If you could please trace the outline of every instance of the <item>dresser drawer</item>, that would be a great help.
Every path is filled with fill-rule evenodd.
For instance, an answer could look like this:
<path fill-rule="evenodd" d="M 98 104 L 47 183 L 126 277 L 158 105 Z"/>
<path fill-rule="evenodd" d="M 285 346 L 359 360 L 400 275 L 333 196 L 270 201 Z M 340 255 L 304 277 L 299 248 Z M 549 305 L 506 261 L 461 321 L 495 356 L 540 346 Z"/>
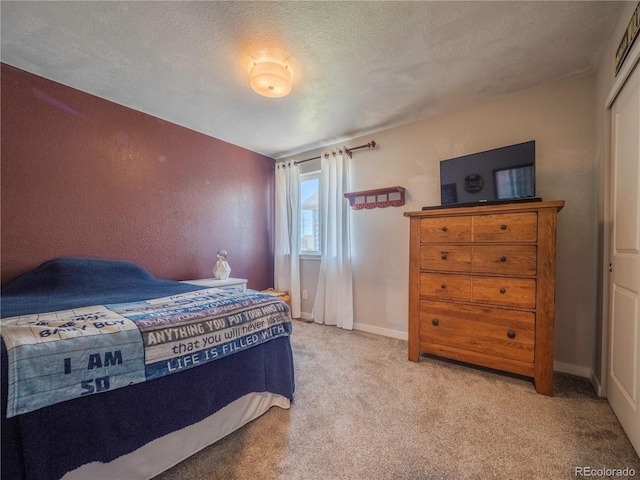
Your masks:
<path fill-rule="evenodd" d="M 420 314 L 419 337 L 421 343 L 432 343 L 525 362 L 534 362 L 534 314 L 529 312 L 463 305 L 423 300 L 420 304 Z"/>
<path fill-rule="evenodd" d="M 472 301 L 478 303 L 534 309 L 536 302 L 536 281 L 533 279 L 524 279 L 493 277 L 482 277 L 474 276 L 472 279 Z"/>
<path fill-rule="evenodd" d="M 516 246 L 508 245 L 500 246 L 497 245 L 493 246 L 472 246 L 472 262 L 471 271 L 474 273 L 485 273 L 511 275 L 529 275 L 531 276 L 536 274 L 536 246 Z"/>
<path fill-rule="evenodd" d="M 423 244 L 420 248 L 420 268 L 427 270 L 458 272 L 471 272 L 471 246 L 447 245 L 433 245 Z"/>
<path fill-rule="evenodd" d="M 424 243 L 468 242 L 471 242 L 471 231 L 472 217 L 468 216 L 454 216 L 452 217 L 444 217 L 424 218 L 420 220 L 420 240 Z"/>
<path fill-rule="evenodd" d="M 420 275 L 420 296 L 434 298 L 444 300 L 450 300 L 470 302 L 472 297 L 472 280 L 470 276 L 466 276 L 423 272 Z"/>
<path fill-rule="evenodd" d="M 535 243 L 537 240 L 537 213 L 533 212 L 520 213 L 484 215 L 473 216 L 472 233 L 472 242 L 496 242 Z"/>

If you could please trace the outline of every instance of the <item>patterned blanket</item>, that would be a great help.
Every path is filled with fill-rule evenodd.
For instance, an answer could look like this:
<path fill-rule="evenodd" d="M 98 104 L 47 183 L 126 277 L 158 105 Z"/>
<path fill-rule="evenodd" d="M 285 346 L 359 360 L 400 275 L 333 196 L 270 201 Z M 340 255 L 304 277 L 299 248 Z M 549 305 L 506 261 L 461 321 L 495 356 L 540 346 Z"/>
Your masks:
<path fill-rule="evenodd" d="M 291 319 L 288 306 L 273 296 L 252 291 L 242 294 L 213 288 L 137 302 L 91 306 L 67 310 L 10 317 L 1 320 L 1 333 L 8 350 L 8 418 L 71 399 L 112 390 L 182 371 L 232 354 L 291 333 Z"/>

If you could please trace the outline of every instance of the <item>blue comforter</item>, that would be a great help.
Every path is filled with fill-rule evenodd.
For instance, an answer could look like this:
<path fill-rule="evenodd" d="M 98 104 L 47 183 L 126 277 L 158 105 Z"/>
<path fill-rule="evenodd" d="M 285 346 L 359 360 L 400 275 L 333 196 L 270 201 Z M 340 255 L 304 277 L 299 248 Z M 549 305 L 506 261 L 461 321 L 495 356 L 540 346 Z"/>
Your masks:
<path fill-rule="evenodd" d="M 293 399 L 294 384 L 292 355 L 288 337 L 282 337 L 206 364 L 172 375 L 123 388 L 64 402 L 7 419 L 7 350 L 3 341 L 2 347 L 2 478 L 54 479 L 89 461 L 107 462 L 132 451 L 158 437 L 199 421 L 247 393 L 269 391 Z M 207 288 L 176 282 L 156 279 L 143 269 L 133 264 L 107 260 L 67 258 L 50 261 L 17 278 L 2 289 L 0 302 L 2 318 L 74 308 L 90 305 L 134 302 L 189 292 Z"/>
<path fill-rule="evenodd" d="M 2 318 L 28 314 L 57 311 L 97 304 L 115 303 L 139 301 L 208 288 L 167 280 L 159 280 L 137 265 L 128 262 L 99 259 L 70 257 L 51 260 L 16 278 L 1 289 L 0 305 Z"/>

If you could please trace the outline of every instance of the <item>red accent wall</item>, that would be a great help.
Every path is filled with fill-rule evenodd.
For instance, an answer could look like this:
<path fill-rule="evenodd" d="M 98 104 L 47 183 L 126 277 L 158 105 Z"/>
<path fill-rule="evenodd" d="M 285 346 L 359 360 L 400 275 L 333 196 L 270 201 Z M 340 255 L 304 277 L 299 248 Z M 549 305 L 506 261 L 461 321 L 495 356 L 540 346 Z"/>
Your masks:
<path fill-rule="evenodd" d="M 157 277 L 180 280 L 211 277 L 217 250 L 226 249 L 233 277 L 248 278 L 250 288 L 261 289 L 273 286 L 273 235 L 274 165 L 273 159 L 3 64 L 1 64 L 1 275 L 3 283 L 49 259 L 61 256 L 84 256 L 127 260 L 140 264 Z"/>

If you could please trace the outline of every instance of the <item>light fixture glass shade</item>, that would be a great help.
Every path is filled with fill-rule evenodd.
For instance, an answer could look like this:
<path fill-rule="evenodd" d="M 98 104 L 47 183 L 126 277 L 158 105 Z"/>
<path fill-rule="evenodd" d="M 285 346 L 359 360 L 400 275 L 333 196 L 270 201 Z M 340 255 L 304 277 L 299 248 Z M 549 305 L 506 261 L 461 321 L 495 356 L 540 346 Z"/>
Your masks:
<path fill-rule="evenodd" d="M 290 93 L 292 87 L 291 74 L 287 67 L 274 62 L 263 62 L 259 63 L 255 63 L 250 74 L 250 83 L 253 90 L 257 93 L 265 97 L 276 98 L 285 96 Z"/>

